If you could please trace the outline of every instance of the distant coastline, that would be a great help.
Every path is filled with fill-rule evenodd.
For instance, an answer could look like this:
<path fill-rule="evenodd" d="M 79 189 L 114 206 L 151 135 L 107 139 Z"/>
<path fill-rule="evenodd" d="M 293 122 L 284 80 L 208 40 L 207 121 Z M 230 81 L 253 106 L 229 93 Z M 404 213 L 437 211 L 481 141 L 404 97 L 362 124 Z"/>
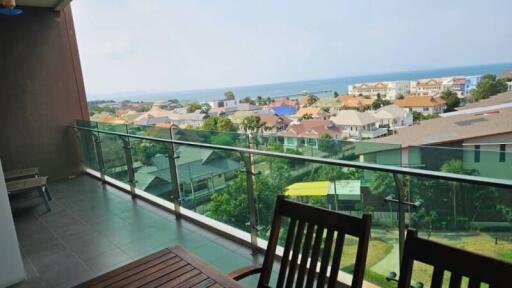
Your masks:
<path fill-rule="evenodd" d="M 342 94 L 347 93 L 347 86 L 354 83 L 382 81 L 403 80 L 412 80 L 417 79 L 461 75 L 468 76 L 488 73 L 499 74 L 505 70 L 512 69 L 512 63 L 501 63 L 499 64 L 492 64 L 456 67 L 437 69 L 402 72 L 346 77 L 278 83 L 206 89 L 197 90 L 175 91 L 151 92 L 139 92 L 135 91 L 114 93 L 101 95 L 88 95 L 88 101 L 99 100 L 111 100 L 120 101 L 124 100 L 141 101 L 154 101 L 170 99 L 177 99 L 181 101 L 208 101 L 222 98 L 225 91 L 229 90 L 233 91 L 237 98 L 262 96 L 265 97 L 276 97 L 290 95 L 299 93 L 303 91 L 319 91 L 332 90 Z M 317 95 L 321 97 L 331 96 L 329 95 Z"/>

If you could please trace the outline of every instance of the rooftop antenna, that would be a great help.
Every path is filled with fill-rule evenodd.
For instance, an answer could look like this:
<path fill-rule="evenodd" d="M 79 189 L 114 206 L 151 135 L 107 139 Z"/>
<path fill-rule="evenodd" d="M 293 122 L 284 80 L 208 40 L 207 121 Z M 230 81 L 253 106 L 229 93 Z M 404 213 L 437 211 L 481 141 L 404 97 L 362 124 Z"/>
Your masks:
<path fill-rule="evenodd" d="M 16 16 L 21 14 L 22 12 L 22 10 L 15 8 L 16 6 L 15 0 L 0 0 L 1 2 L 0 10 L 0 14 L 10 16 Z"/>

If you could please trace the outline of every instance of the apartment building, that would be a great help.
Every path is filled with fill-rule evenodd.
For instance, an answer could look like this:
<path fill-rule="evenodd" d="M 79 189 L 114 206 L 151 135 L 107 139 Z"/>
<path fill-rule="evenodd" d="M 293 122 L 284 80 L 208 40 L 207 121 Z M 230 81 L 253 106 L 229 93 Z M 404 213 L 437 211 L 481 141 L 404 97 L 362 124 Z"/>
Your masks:
<path fill-rule="evenodd" d="M 381 96 L 386 98 L 390 100 L 394 100 L 400 95 L 407 95 L 410 91 L 410 81 L 404 80 L 398 81 L 391 81 L 368 83 L 361 83 L 350 85 L 348 87 L 348 95 L 374 97 Z"/>
<path fill-rule="evenodd" d="M 439 95 L 443 88 L 443 82 L 447 79 L 439 78 L 437 79 L 423 79 L 412 81 L 410 83 L 410 92 L 412 95 L 423 96 L 434 96 Z"/>

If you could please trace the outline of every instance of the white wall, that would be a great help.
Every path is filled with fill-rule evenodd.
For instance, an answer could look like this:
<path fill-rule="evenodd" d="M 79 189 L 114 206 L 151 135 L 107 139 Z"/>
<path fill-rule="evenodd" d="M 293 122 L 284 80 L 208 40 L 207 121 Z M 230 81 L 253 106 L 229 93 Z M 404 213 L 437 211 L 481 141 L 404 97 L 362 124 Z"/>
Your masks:
<path fill-rule="evenodd" d="M 6 287 L 24 280 L 25 278 L 25 272 L 19 248 L 11 210 L 6 188 L 2 166 L 0 160 L 0 230 L 1 228 L 0 237 L 0 287 Z"/>

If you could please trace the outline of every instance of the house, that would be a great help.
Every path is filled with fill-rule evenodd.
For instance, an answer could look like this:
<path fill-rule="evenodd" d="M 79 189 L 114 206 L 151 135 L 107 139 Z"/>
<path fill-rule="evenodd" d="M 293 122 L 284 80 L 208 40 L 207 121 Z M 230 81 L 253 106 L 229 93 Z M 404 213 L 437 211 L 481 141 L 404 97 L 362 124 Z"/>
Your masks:
<path fill-rule="evenodd" d="M 361 83 L 350 85 L 348 87 L 348 94 L 355 96 L 363 96 L 374 97 L 381 96 L 386 98 L 390 100 L 394 100 L 400 95 L 405 95 L 410 93 L 410 81 L 406 80 L 399 80 L 397 81 L 390 81 L 370 83 Z"/>
<path fill-rule="evenodd" d="M 439 116 L 444 117 L 448 117 L 461 115 L 466 114 L 482 113 L 501 109 L 508 108 L 512 108 L 512 92 L 504 92 L 491 97 L 486 99 L 483 99 L 477 102 L 467 104 L 464 106 L 455 108 L 458 111 L 449 112 L 440 114 Z"/>
<path fill-rule="evenodd" d="M 225 115 L 229 115 L 233 114 L 237 112 L 253 112 L 262 110 L 263 109 L 259 106 L 248 103 L 240 103 L 236 106 L 227 107 L 221 108 L 224 109 L 224 113 Z"/>
<path fill-rule="evenodd" d="M 437 79 L 424 79 L 413 81 L 411 81 L 410 92 L 412 95 L 423 96 L 435 96 L 439 94 L 442 90 L 445 79 L 441 78 Z"/>
<path fill-rule="evenodd" d="M 244 118 L 252 116 L 257 116 L 258 114 L 254 111 L 237 111 L 227 117 L 235 124 L 240 124 L 243 120 Z"/>
<path fill-rule="evenodd" d="M 166 110 L 161 108 L 157 106 L 153 106 L 148 112 L 144 113 L 140 116 L 134 120 L 134 123 L 142 123 L 142 125 L 148 121 L 153 124 L 162 123 L 172 123 L 181 127 L 197 127 L 201 126 L 204 119 L 208 117 L 208 115 L 199 110 L 189 113 L 186 110 L 186 108 L 179 108 L 172 110 Z M 162 122 L 158 122 L 155 120 L 149 120 L 150 118 L 154 118 L 162 120 Z M 164 119 L 168 117 L 168 120 Z"/>
<path fill-rule="evenodd" d="M 480 81 L 481 75 L 474 75 L 472 76 L 466 76 L 465 79 L 465 90 L 464 92 L 466 96 L 470 94 L 473 89 L 475 89 Z"/>
<path fill-rule="evenodd" d="M 388 84 L 384 82 L 379 82 L 375 83 L 362 83 L 350 85 L 348 87 L 348 91 L 349 95 L 362 96 L 376 97 L 377 96 L 385 96 L 387 92 L 388 86 Z"/>
<path fill-rule="evenodd" d="M 449 90 L 450 90 L 456 93 L 459 98 L 464 98 L 466 95 L 466 78 L 462 76 L 456 76 L 454 77 L 450 77 L 444 80 L 442 84 L 442 91 Z"/>
<path fill-rule="evenodd" d="M 510 179 L 511 175 L 512 152 L 512 108 L 505 108 L 492 111 L 459 115 L 433 119 L 421 122 L 421 124 L 396 130 L 394 135 L 373 140 L 375 143 L 402 144 L 402 164 L 417 167 L 425 167 L 430 170 L 438 171 L 445 162 L 453 159 L 462 161 L 465 169 L 475 169 L 479 175 L 504 179 Z"/>
<path fill-rule="evenodd" d="M 291 122 L 291 120 L 285 116 L 280 116 L 275 114 L 269 113 L 262 113 L 258 115 L 260 118 L 262 123 L 265 123 L 265 129 L 263 129 L 263 133 L 266 134 L 273 134 L 277 133 L 286 129 Z"/>
<path fill-rule="evenodd" d="M 512 70 L 505 70 L 507 71 L 503 71 L 498 77 L 498 79 L 501 79 L 505 81 L 512 81 Z"/>
<path fill-rule="evenodd" d="M 111 114 L 106 112 L 101 112 L 91 116 L 90 120 L 96 122 L 104 123 L 117 124 L 124 124 L 128 123 L 122 118 Z"/>
<path fill-rule="evenodd" d="M 175 99 L 171 99 L 171 100 L 158 101 L 153 103 L 153 105 L 166 110 L 172 110 L 178 108 L 182 108 L 182 106 L 179 101 L 180 100 Z"/>
<path fill-rule="evenodd" d="M 154 117 L 150 114 L 145 117 L 140 119 L 139 119 L 132 124 L 138 125 L 149 126 L 154 126 L 158 124 L 171 123 L 171 120 L 166 116 Z"/>
<path fill-rule="evenodd" d="M 403 127 L 410 126 L 413 124 L 413 116 L 411 112 L 396 105 L 393 104 L 382 107 L 376 111 L 372 111 L 370 112 L 373 116 L 379 120 L 378 125 L 380 127 L 385 127 L 392 130 Z"/>
<path fill-rule="evenodd" d="M 335 99 L 341 104 L 342 108 L 347 109 L 355 109 L 363 111 L 371 108 L 373 103 L 374 103 L 375 99 L 371 98 L 367 98 L 358 96 L 350 95 L 342 95 L 344 96 L 339 96 Z"/>
<path fill-rule="evenodd" d="M 353 110 L 342 110 L 338 111 L 337 115 L 329 119 L 344 132 L 352 138 L 358 139 L 369 138 L 375 138 L 387 134 L 387 129 L 383 128 L 379 128 L 379 119 L 374 116 L 368 112 L 361 112 Z"/>
<path fill-rule="evenodd" d="M 295 115 L 291 116 L 291 118 L 296 119 L 301 119 L 307 115 L 311 115 L 313 119 L 318 119 L 327 120 L 329 117 L 329 113 L 322 109 L 323 108 L 315 107 L 303 107 L 298 110 Z"/>
<path fill-rule="evenodd" d="M 228 181 L 234 178 L 237 170 L 241 167 L 240 162 L 232 158 L 227 157 L 218 151 L 214 150 L 202 149 L 185 146 L 179 146 L 176 152 L 179 157 L 176 161 L 178 172 L 178 178 L 181 191 L 185 201 L 191 198 L 209 197 L 213 192 L 224 187 Z M 170 191 L 171 183 L 171 174 L 169 168 L 169 160 L 167 156 L 159 154 L 151 159 L 152 165 L 143 167 L 144 170 L 138 170 L 135 175 L 139 187 L 144 190 L 157 195 L 166 191 Z"/>
<path fill-rule="evenodd" d="M 234 99 L 230 100 L 222 99 L 221 100 L 217 100 L 209 101 L 208 104 L 212 109 L 217 108 L 226 108 L 235 107 L 239 104 L 238 100 Z"/>
<path fill-rule="evenodd" d="M 408 96 L 403 99 L 399 99 L 395 100 L 394 104 L 400 107 L 408 110 L 411 112 L 417 112 L 421 113 L 425 115 L 439 114 L 443 112 L 446 108 L 446 102 L 442 99 L 438 97 L 430 96 Z"/>
<path fill-rule="evenodd" d="M 305 120 L 295 123 L 290 124 L 287 129 L 278 133 L 278 135 L 284 137 L 284 147 L 285 151 L 290 150 L 297 150 L 303 145 L 318 149 L 318 138 L 326 133 L 334 139 L 342 139 L 342 129 L 336 126 L 332 121 L 328 120 L 311 119 L 309 120 Z"/>

